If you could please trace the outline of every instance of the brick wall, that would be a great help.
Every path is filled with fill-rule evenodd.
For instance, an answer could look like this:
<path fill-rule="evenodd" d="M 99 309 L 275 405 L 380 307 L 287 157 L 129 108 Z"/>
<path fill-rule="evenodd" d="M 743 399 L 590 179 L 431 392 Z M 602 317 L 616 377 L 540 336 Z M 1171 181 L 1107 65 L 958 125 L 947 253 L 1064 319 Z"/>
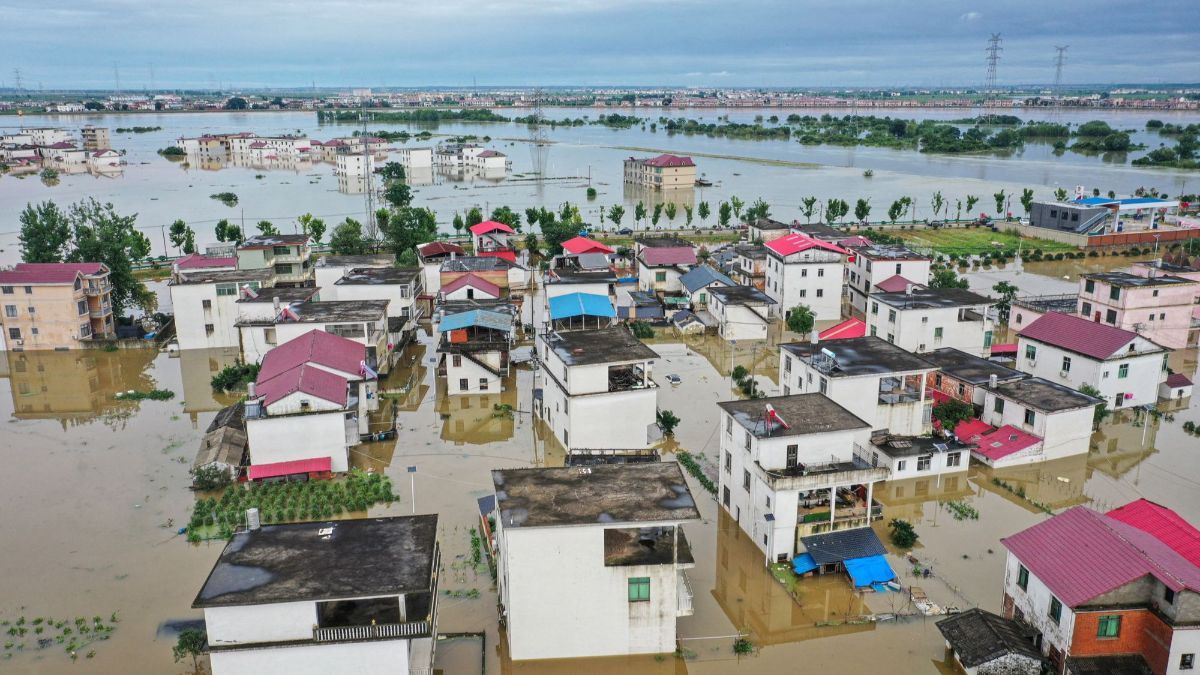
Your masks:
<path fill-rule="evenodd" d="M 1172 628 L 1151 611 L 1140 610 L 1077 612 L 1070 654 L 1077 657 L 1122 654 L 1142 654 L 1156 675 L 1165 675 L 1168 665 Z M 1099 638 L 1097 633 L 1100 617 L 1119 614 L 1122 618 L 1119 635 L 1113 638 Z"/>

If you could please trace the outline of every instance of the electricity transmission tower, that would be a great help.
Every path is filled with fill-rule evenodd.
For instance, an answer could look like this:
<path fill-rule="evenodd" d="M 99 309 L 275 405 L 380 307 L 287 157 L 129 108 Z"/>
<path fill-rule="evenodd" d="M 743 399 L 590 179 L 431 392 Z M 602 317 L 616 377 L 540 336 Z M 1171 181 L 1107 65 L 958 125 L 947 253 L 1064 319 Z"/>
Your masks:
<path fill-rule="evenodd" d="M 1055 62 L 1055 77 L 1054 81 L 1053 92 L 1056 97 L 1061 98 L 1062 75 L 1064 66 L 1066 62 L 1066 53 L 1070 46 L 1055 46 L 1057 52 Z"/>
<path fill-rule="evenodd" d="M 369 144 L 369 136 L 367 128 L 368 117 L 365 111 L 365 97 L 360 103 L 360 116 L 362 124 L 361 137 L 363 148 L 363 166 L 365 187 L 364 191 L 365 223 L 365 231 L 368 239 L 374 242 L 378 240 L 378 226 L 375 214 L 374 183 Z"/>
<path fill-rule="evenodd" d="M 543 91 L 538 88 L 533 91 L 532 109 L 529 126 L 529 139 L 531 146 L 531 156 L 537 183 L 541 185 L 545 174 L 549 144 L 548 136 L 544 127 L 545 123 L 543 104 Z"/>
<path fill-rule="evenodd" d="M 987 70 L 984 95 L 985 105 L 996 92 L 997 66 L 1001 57 L 1000 54 L 1003 50 L 1001 43 L 1002 41 L 1000 33 L 993 33 L 989 39 L 986 54 Z"/>
<path fill-rule="evenodd" d="M 121 94 L 120 77 L 119 72 L 119 68 L 118 63 L 114 61 L 112 65 L 114 74 L 114 83 L 115 95 L 119 98 Z"/>
<path fill-rule="evenodd" d="M 20 68 L 13 68 L 14 84 L 14 88 L 19 96 L 23 91 L 22 73 Z"/>

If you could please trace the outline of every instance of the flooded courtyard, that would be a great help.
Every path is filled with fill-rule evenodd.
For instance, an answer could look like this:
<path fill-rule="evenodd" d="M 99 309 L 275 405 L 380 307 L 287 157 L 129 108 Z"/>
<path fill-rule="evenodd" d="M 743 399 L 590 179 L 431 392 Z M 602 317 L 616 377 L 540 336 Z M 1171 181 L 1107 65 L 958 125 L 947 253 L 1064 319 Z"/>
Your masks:
<path fill-rule="evenodd" d="M 0 360 L 0 415 L 7 424 L 4 447 L 12 468 L 0 477 L 0 542 L 0 619 L 12 627 L 20 617 L 117 617 L 111 639 L 93 643 L 71 658 L 61 644 L 5 651 L 0 671 L 18 673 L 184 673 L 192 668 L 170 656 L 176 626 L 202 616 L 190 604 L 221 549 L 221 542 L 190 544 L 177 532 L 195 501 L 187 474 L 199 440 L 218 409 L 236 399 L 212 393 L 208 379 L 236 355 L 214 350 L 170 355 L 147 350 L 7 353 Z M 398 365 L 380 385 L 384 402 L 372 424 L 398 424 L 398 439 L 354 446 L 352 464 L 388 475 L 401 501 L 370 508 L 369 515 L 439 513 L 444 565 L 439 631 L 448 637 L 439 644 L 436 666 L 446 673 L 763 673 L 795 670 L 796 666 L 863 673 L 887 662 L 890 672 L 917 675 L 950 671 L 935 617 L 917 616 L 905 593 L 854 594 L 839 576 L 780 583 L 764 566 L 761 553 L 695 480 L 689 479 L 704 521 L 687 527 L 697 565 L 690 571 L 696 612 L 679 620 L 680 656 L 511 663 L 506 657 L 497 623 L 495 587 L 488 570 L 470 562 L 471 530 L 479 525 L 477 499 L 492 492 L 489 469 L 563 464 L 563 450 L 530 415 L 540 374 L 526 367 L 515 367 L 502 392 L 484 396 L 446 396 L 436 370 L 431 338 L 424 335 L 400 354 Z M 889 561 L 905 587 L 919 586 L 941 607 L 1000 609 L 1004 551 L 999 539 L 1078 503 L 1105 510 L 1142 496 L 1167 505 L 1189 520 L 1200 520 L 1200 465 L 1194 459 L 1196 439 L 1182 430 L 1183 421 L 1200 419 L 1195 404 L 1158 417 L 1125 410 L 1103 422 L 1088 455 L 995 472 L 976 465 L 956 474 L 888 482 L 876 490 L 885 518 L 874 525 L 882 536 L 891 517 L 913 521 L 921 538 L 910 560 L 891 551 Z M 661 356 L 654 364 L 660 408 L 674 411 L 683 421 L 663 451 L 688 450 L 714 476 L 719 446 L 716 402 L 733 397 L 729 373 L 734 365 L 750 366 L 770 393 L 778 364 L 777 343 L 795 338 L 781 333 L 765 343 L 729 345 L 719 340 L 659 334 L 651 343 Z M 172 401 L 118 400 L 116 393 L 153 388 L 175 391 Z M 1195 351 L 1172 353 L 1170 365 L 1176 372 L 1196 373 Z M 956 520 L 946 501 L 966 502 L 978 511 L 978 520 Z M 742 633 L 756 645 L 751 655 L 735 656 L 731 643 Z M 914 566 L 933 569 L 930 577 L 914 578 Z M 892 621 L 870 622 L 864 616 L 899 615 Z M 666 375 L 679 375 L 682 384 L 669 385 Z"/>

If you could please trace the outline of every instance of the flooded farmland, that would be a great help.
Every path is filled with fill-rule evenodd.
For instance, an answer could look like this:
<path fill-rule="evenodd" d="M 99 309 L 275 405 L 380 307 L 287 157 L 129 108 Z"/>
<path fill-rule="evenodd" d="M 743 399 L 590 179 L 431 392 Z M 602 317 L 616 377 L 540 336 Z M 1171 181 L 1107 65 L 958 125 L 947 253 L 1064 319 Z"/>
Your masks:
<path fill-rule="evenodd" d="M 9 353 L 0 358 L 0 415 L 6 423 L 3 448 L 12 468 L 0 475 L 0 619 L 117 616 L 110 638 L 79 649 L 74 662 L 61 644 L 8 651 L 0 671 L 18 673 L 184 673 L 191 667 L 172 660 L 173 625 L 201 617 L 190 605 L 222 546 L 218 543 L 189 544 L 177 532 L 193 502 L 187 471 L 202 433 L 218 409 L 233 399 L 212 394 L 207 381 L 234 356 L 217 350 L 168 354 L 130 349 L 122 352 Z M 864 614 L 911 614 L 906 593 L 854 594 L 836 577 L 780 584 L 763 565 L 760 552 L 694 480 L 690 482 L 704 521 L 686 527 L 697 563 L 691 576 L 696 614 L 679 620 L 681 656 L 512 663 L 505 658 L 497 625 L 495 589 L 489 574 L 469 564 L 470 529 L 478 524 L 476 499 L 491 492 L 489 469 L 562 464 L 563 451 L 529 414 L 540 373 L 515 367 L 502 393 L 447 397 L 436 376 L 430 336 L 406 348 L 381 390 L 386 402 L 375 422 L 397 421 L 399 439 L 355 446 L 352 463 L 390 476 L 400 502 L 370 508 L 370 515 L 434 512 L 441 514 L 444 571 L 440 631 L 454 636 L 439 644 L 436 666 L 447 673 L 677 673 L 780 672 L 805 666 L 856 673 L 888 662 L 889 672 L 918 675 L 947 671 L 946 654 L 933 618 L 914 616 L 883 623 L 864 622 Z M 910 562 L 892 552 L 890 562 L 905 586 L 919 584 L 938 605 L 999 610 L 1004 554 L 999 539 L 1078 503 L 1105 510 L 1143 495 L 1174 508 L 1185 518 L 1200 521 L 1200 463 L 1195 462 L 1196 440 L 1181 429 L 1185 420 L 1200 421 L 1195 404 L 1158 419 L 1129 410 L 1109 418 L 1093 436 L 1089 455 L 993 472 L 980 467 L 938 478 L 891 481 L 877 490 L 886 516 L 910 519 L 921 538 L 911 555 L 934 575 L 915 580 Z M 778 336 L 758 347 L 660 335 L 652 342 L 661 355 L 653 366 L 662 408 L 674 411 L 683 421 L 665 451 L 688 450 L 714 473 L 718 450 L 716 401 L 731 398 L 730 364 L 753 366 L 768 391 L 776 374 Z M 152 387 L 176 392 L 172 401 L 118 400 L 117 392 Z M 1172 353 L 1170 365 L 1177 372 L 1196 373 L 1195 351 Z M 958 520 L 941 502 L 965 501 L 978 511 L 979 520 Z M 740 658 L 731 650 L 735 634 L 748 633 L 757 650 Z M 680 375 L 682 385 L 666 383 L 667 374 Z"/>

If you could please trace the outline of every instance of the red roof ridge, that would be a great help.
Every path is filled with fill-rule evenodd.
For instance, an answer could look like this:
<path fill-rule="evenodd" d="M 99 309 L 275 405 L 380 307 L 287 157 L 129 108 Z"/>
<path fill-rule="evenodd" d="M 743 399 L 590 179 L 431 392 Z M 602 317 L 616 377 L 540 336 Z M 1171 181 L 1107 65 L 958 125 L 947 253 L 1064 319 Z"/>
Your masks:
<path fill-rule="evenodd" d="M 442 287 L 442 293 L 447 294 L 455 291 L 465 286 L 470 285 L 480 290 L 487 292 L 492 295 L 499 297 L 501 290 L 499 286 L 473 273 L 467 273 Z"/>
<path fill-rule="evenodd" d="M 515 232 L 512 227 L 506 224 L 492 220 L 486 220 L 474 225 L 469 228 L 472 234 L 479 235 L 495 231 L 501 231 L 509 233 Z"/>
<path fill-rule="evenodd" d="M 1109 359 L 1128 343 L 1138 337 L 1137 333 L 1074 315 L 1057 312 L 1048 312 L 1018 331 L 1020 336 L 1074 352 L 1099 360 Z"/>
<path fill-rule="evenodd" d="M 840 246 L 800 233 L 794 232 L 765 243 L 766 247 L 782 256 L 785 256 L 813 248 L 819 248 L 842 254 L 849 253 Z"/>

